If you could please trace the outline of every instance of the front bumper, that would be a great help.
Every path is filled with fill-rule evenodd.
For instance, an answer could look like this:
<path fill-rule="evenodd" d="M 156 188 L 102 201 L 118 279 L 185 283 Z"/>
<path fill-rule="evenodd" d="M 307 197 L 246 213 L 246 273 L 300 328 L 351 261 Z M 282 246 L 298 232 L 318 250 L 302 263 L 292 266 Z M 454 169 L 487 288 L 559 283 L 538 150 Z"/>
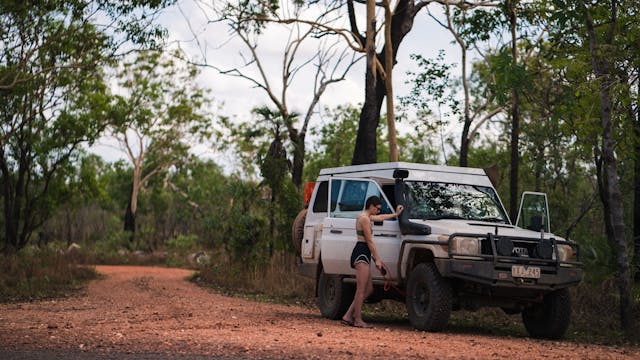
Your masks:
<path fill-rule="evenodd" d="M 499 262 L 450 258 L 451 259 L 435 259 L 435 263 L 441 275 L 445 277 L 465 280 L 498 288 L 511 288 L 545 290 L 551 291 L 564 288 L 578 284 L 582 278 L 582 268 L 574 266 L 568 267 L 546 266 L 539 266 L 541 271 L 540 278 L 536 279 L 522 278 L 512 276 L 512 266 L 521 264 L 510 262 Z"/>

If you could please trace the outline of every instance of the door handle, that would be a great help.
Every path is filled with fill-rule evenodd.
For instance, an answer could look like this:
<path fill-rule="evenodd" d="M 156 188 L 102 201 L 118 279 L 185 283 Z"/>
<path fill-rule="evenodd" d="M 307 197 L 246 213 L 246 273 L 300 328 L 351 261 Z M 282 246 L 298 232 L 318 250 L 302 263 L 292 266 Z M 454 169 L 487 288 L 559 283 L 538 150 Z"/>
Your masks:
<path fill-rule="evenodd" d="M 374 236 L 385 237 L 390 237 L 394 238 L 397 237 L 397 234 L 380 233 L 376 234 L 374 234 Z"/>
<path fill-rule="evenodd" d="M 332 229 L 331 231 L 330 229 L 330 233 L 337 234 L 341 234 L 344 232 L 340 230 L 336 230 Z"/>

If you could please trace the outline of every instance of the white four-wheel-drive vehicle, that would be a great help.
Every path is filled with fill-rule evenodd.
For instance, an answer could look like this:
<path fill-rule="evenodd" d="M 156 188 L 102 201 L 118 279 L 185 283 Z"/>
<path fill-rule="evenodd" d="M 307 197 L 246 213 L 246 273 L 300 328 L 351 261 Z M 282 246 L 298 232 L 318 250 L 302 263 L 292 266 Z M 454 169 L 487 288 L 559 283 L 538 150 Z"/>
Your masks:
<path fill-rule="evenodd" d="M 293 227 L 293 241 L 300 253 L 302 273 L 316 279 L 319 307 L 323 316 L 337 320 L 345 313 L 353 298 L 355 287 L 355 270 L 350 267 L 350 255 L 356 240 L 355 217 L 363 211 L 366 199 L 373 195 L 379 196 L 383 201 L 382 213 L 390 213 L 400 204 L 406 207 L 399 218 L 373 224 L 373 239 L 380 256 L 390 271 L 384 276 L 371 265 L 375 290 L 369 301 L 387 298 L 405 301 L 411 324 L 419 330 L 436 331 L 445 328 L 452 310 L 496 306 L 510 314 L 521 313 L 525 327 L 531 336 L 543 338 L 561 338 L 568 327 L 571 311 L 569 287 L 580 282 L 582 273 L 577 244 L 550 233 L 548 208 L 545 195 L 540 193 L 524 193 L 516 226 L 512 224 L 489 178 L 482 169 L 466 168 L 396 162 L 323 169 L 314 185 L 308 206 L 297 217 Z"/>

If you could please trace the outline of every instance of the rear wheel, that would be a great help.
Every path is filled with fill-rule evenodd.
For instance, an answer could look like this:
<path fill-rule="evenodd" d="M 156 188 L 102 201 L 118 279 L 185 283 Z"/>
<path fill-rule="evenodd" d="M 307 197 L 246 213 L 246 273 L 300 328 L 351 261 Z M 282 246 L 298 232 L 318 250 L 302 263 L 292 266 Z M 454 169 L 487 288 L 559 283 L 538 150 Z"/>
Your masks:
<path fill-rule="evenodd" d="M 568 289 L 561 289 L 545 295 L 542 303 L 538 303 L 525 309 L 522 313 L 522 318 L 526 329 L 530 336 L 537 338 L 552 339 L 558 339 L 562 338 L 569 325 L 571 313 L 571 307 L 570 294 Z"/>
<path fill-rule="evenodd" d="M 342 276 L 337 275 L 327 274 L 323 270 L 320 275 L 318 285 L 318 303 L 322 316 L 331 319 L 339 319 L 345 314 L 354 298 L 355 286 L 343 283 Z"/>
<path fill-rule="evenodd" d="M 450 283 L 440 275 L 435 265 L 431 263 L 423 263 L 416 266 L 410 274 L 407 285 L 406 305 L 410 322 L 416 329 L 435 332 L 443 329 L 446 325 L 449 319 L 452 308 L 452 291 Z"/>

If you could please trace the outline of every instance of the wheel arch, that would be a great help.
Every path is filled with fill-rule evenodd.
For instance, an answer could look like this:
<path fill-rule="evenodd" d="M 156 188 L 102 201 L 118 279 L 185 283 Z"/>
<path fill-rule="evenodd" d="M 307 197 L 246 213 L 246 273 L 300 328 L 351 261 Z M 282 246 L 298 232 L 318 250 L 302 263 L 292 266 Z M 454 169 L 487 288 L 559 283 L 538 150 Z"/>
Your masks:
<path fill-rule="evenodd" d="M 408 274 L 420 263 L 434 263 L 434 259 L 435 257 L 433 252 L 431 249 L 423 247 L 414 247 L 409 250 L 409 255 L 408 253 L 407 260 L 406 273 L 405 278 L 408 278 Z"/>

